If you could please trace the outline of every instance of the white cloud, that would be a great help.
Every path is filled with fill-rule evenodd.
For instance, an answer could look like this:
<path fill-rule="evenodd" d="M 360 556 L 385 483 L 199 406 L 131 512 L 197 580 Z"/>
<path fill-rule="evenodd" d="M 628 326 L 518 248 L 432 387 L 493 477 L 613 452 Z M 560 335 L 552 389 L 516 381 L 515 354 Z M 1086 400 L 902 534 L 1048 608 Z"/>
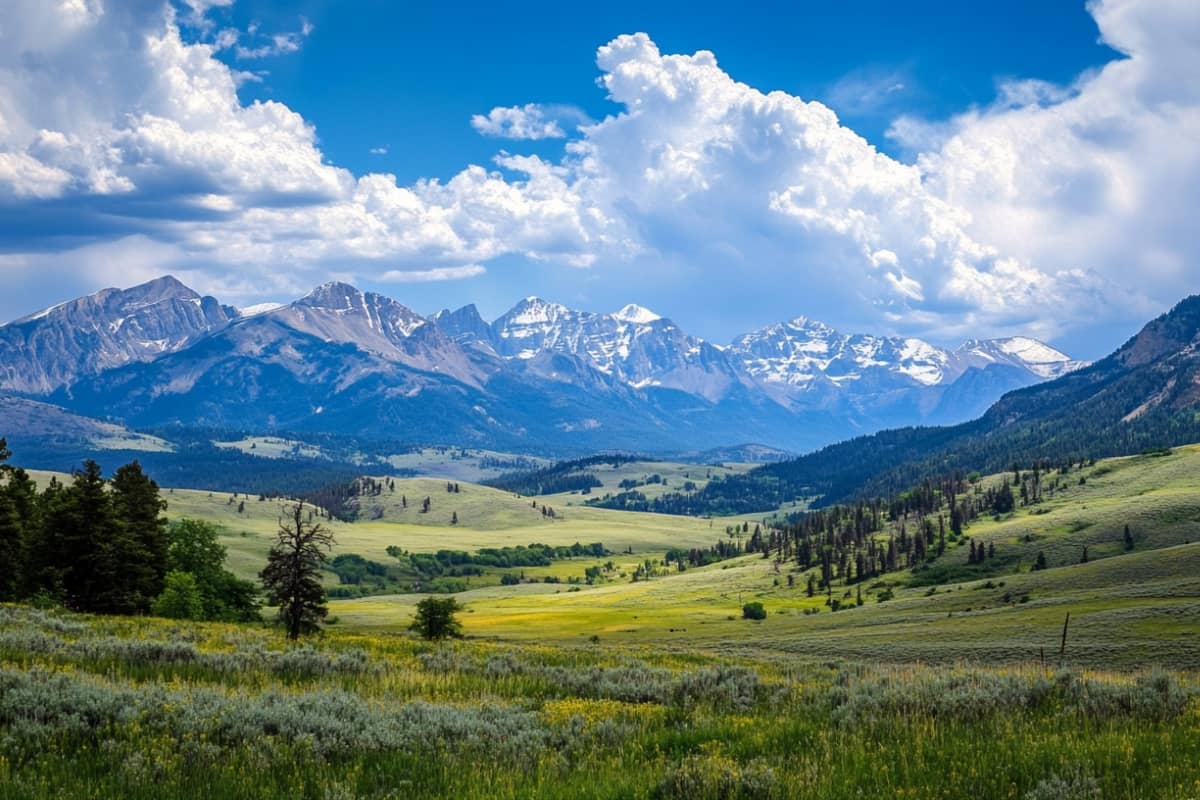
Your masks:
<path fill-rule="evenodd" d="M 567 134 L 560 125 L 558 120 L 548 115 L 546 109 L 536 103 L 530 103 L 523 106 L 503 107 L 495 107 L 486 115 L 474 115 L 471 120 L 472 127 L 483 135 L 510 139 L 537 140 L 555 138 L 565 138 Z"/>
<path fill-rule="evenodd" d="M 369 149 L 370 154 L 375 155 L 387 155 L 389 151 L 388 146 L 380 146 L 376 147 L 373 147 Z"/>
<path fill-rule="evenodd" d="M 407 283 L 436 282 L 440 281 L 461 280 L 482 275 L 486 272 L 486 268 L 477 264 L 471 264 L 454 267 L 444 267 L 422 270 L 389 270 L 380 275 L 379 279 L 386 282 Z"/>
<path fill-rule="evenodd" d="M 324 158 L 311 123 L 280 102 L 240 103 L 236 83 L 247 78 L 215 58 L 218 47 L 256 46 L 257 26 L 247 28 L 247 44 L 218 33 L 213 43 L 189 42 L 159 0 L 55 6 L 35 0 L 12 0 L 0 13 L 0 202 L 13 220 L 55 221 L 55 238 L 29 242 L 30 250 L 77 250 L 107 224 L 111 239 L 168 246 L 171 263 L 207 276 L 205 286 L 245 301 L 255 285 L 280 297 L 279 274 L 301 286 L 336 270 L 392 281 L 448 280 L 481 274 L 486 263 L 503 256 L 631 274 L 649 284 L 661 279 L 696 307 L 765 306 L 832 315 L 836 323 L 855 313 L 919 332 L 984 334 L 1016 327 L 1049 336 L 1073 318 L 1092 325 L 1120 302 L 1168 302 L 1193 286 L 1197 253 L 1191 218 L 1200 198 L 1200 85 L 1184 78 L 1196 63 L 1196 6 L 1169 0 L 1111 0 L 1091 6 L 1107 42 L 1129 55 L 1065 88 L 1027 80 L 1003 85 L 996 105 L 940 124 L 898 119 L 892 133 L 924 153 L 910 165 L 880 153 L 821 104 L 739 83 L 708 53 L 664 55 L 646 34 L 620 37 L 599 50 L 600 82 L 620 112 L 595 123 L 557 105 L 498 108 L 471 120 L 480 133 L 517 139 L 564 138 L 566 122 L 578 128 L 560 160 L 502 152 L 492 168 L 470 165 L 446 181 L 424 180 L 404 187 L 388 174 L 353 175 Z"/>
<path fill-rule="evenodd" d="M 1199 249 L 1195 235 L 1195 209 L 1200 206 L 1200 86 L 1194 75 L 1200 62 L 1200 5 L 1188 0 L 1106 0 L 1089 5 L 1106 43 L 1126 55 L 1064 88 L 1027 80 L 1003 86 L 996 106 L 959 116 L 945 127 L 940 145 L 921 156 L 918 162 L 928 188 L 950 203 L 971 211 L 970 232 L 1011 256 L 1036 264 L 1058 264 L 1090 271 L 1103 280 L 1123 286 L 1134 313 L 1142 313 L 1196 291 Z"/>

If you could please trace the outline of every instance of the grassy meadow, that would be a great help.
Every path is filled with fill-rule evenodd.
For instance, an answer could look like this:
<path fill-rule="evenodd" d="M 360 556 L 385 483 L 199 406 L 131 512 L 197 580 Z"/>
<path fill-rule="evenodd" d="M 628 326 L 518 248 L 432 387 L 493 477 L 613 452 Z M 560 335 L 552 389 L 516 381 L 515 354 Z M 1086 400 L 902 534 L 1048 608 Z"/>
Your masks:
<path fill-rule="evenodd" d="M 1200 697 L 1194 675 L 951 666 L 939 669 L 721 656 L 663 648 L 598 643 L 558 646 L 472 640 L 436 646 L 401 635 L 334 630 L 296 647 L 268 628 L 141 619 L 93 618 L 2 606 L 0 620 L 0 796 L 17 800 L 60 798 L 672 798 L 698 800 L 725 798 L 1105 798 L 1109 800 L 1200 797 Z"/>
<path fill-rule="evenodd" d="M 966 538 L 925 567 L 831 591 L 845 605 L 835 613 L 795 564 L 752 554 L 682 571 L 661 564 L 669 547 L 709 547 L 732 522 L 593 509 L 557 496 L 531 498 L 462 482 L 456 494 L 440 479 L 395 479 L 395 490 L 360 498 L 358 522 L 326 521 L 337 539 L 336 553 L 386 560 L 389 545 L 417 552 L 543 543 L 603 542 L 613 555 L 565 559 L 524 571 L 525 582 L 501 586 L 493 568 L 457 595 L 466 640 L 441 645 L 422 642 L 408 632 L 418 592 L 332 600 L 324 634 L 292 646 L 272 626 L 183 623 L 152 619 L 86 617 L 19 607 L 0 607 L 0 797 L 471 798 L 1015 798 L 1019 800 L 1200 798 L 1200 446 L 1164 455 L 1107 460 L 1060 475 L 1042 504 L 972 521 L 965 534 L 997 551 L 985 564 L 968 564 Z M 174 488 L 165 492 L 169 518 L 201 518 L 218 525 L 234 572 L 251 578 L 261 567 L 278 521 L 278 501 Z M 613 565 L 594 586 L 567 582 L 604 561 Z M 761 622 L 742 619 L 742 605 L 761 601 L 768 614 Z M 648 581 L 631 578 L 647 560 L 654 568 Z M 980 492 L 1006 477 L 990 475 L 978 482 Z M 1031 569 L 1040 552 L 1049 568 Z"/>

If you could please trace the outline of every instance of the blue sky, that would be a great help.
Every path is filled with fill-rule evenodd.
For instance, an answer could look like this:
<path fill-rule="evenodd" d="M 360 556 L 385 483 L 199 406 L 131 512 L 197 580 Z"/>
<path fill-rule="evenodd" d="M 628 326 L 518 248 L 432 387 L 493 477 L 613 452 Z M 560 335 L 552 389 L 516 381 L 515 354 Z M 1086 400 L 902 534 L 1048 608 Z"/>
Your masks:
<path fill-rule="evenodd" d="M 282 2 L 250 1 L 212 12 L 212 17 L 243 29 L 256 21 L 270 31 L 295 31 L 306 19 L 315 27 L 299 52 L 251 64 L 235 56 L 224 59 L 231 65 L 269 70 L 263 82 L 243 85 L 242 98 L 279 98 L 317 124 L 322 146 L 331 159 L 359 173 L 386 168 L 406 183 L 425 177 L 449 178 L 467 163 L 487 163 L 498 148 L 469 127 L 470 116 L 493 107 L 538 102 L 576 105 L 597 119 L 620 110 L 596 88 L 595 48 L 624 33 L 647 31 L 664 52 L 685 53 L 712 49 L 730 75 L 762 90 L 776 89 L 828 103 L 850 125 L 883 150 L 903 158 L 907 153 L 884 135 L 894 115 L 907 112 L 938 120 L 995 99 L 997 79 L 1029 76 L 1062 83 L 1117 56 L 1099 41 L 1096 24 L 1080 2 L 1018 2 L 990 5 L 948 2 L 747 3 L 734 10 L 724 3 L 521 3 L 519 11 L 504 3 Z M 388 155 L 371 157 L 370 149 L 386 145 Z M 551 153 L 562 151 L 555 147 L 527 149 Z"/>
<path fill-rule="evenodd" d="M 529 293 L 600 311 L 637 301 L 714 341 L 801 314 L 850 330 L 919 335 L 947 345 L 971 336 L 1035 334 L 1082 358 L 1103 355 L 1148 318 L 1195 289 L 1200 248 L 1190 232 L 1200 184 L 1200 11 L 1184 0 L 971 4 L 942 2 L 703 5 L 678 3 L 480 4 L 234 0 L 84 0 L 63 5 L 17 0 L 0 10 L 0 320 L 76 295 L 169 272 L 231 303 L 286 300 L 331 277 L 385 292 L 423 312 L 474 302 L 491 317 Z"/>

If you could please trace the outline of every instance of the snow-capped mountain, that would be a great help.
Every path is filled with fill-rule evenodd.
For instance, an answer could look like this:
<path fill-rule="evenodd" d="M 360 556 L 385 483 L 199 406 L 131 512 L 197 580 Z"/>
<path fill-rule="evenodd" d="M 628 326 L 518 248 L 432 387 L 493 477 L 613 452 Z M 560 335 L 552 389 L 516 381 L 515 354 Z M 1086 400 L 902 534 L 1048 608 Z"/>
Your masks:
<path fill-rule="evenodd" d="M 0 326 L 0 388 L 34 394 L 48 393 L 90 375 L 129 363 L 145 361 L 179 350 L 202 335 L 227 325 L 236 315 L 236 311 L 207 296 L 203 297 L 169 275 L 128 289 L 106 289 L 91 295 L 72 300 Z"/>
<path fill-rule="evenodd" d="M 671 321 L 641 306 L 630 304 L 611 314 L 575 310 L 534 297 L 527 297 L 488 326 L 472 305 L 454 312 L 442 311 L 433 319 L 459 342 L 485 343 L 502 359 L 510 361 L 534 361 L 542 353 L 557 353 L 578 357 L 600 373 L 636 389 L 651 387 L 676 389 L 716 403 L 745 378 L 735 362 L 715 346 L 685 333 Z"/>
<path fill-rule="evenodd" d="M 1030 382 L 1056 377 L 1085 365 L 1041 342 L 1025 337 L 988 340 L 971 339 L 954 351 L 915 338 L 885 337 L 861 334 L 843 334 L 824 324 L 803 317 L 737 337 L 729 351 L 738 356 L 747 372 L 760 382 L 797 391 L 807 390 L 824 377 L 849 392 L 858 381 L 879 386 L 881 380 L 893 382 L 898 386 L 934 387 L 952 384 L 972 369 L 984 369 L 997 365 L 1012 367 L 1027 374 Z"/>
<path fill-rule="evenodd" d="M 984 366 L 994 363 L 1010 364 L 1027 370 L 1040 378 L 1049 380 L 1085 367 L 1090 362 L 1074 360 L 1065 354 L 1035 339 L 1023 336 L 989 340 L 969 340 L 959 348 L 958 355 L 972 366 Z"/>
<path fill-rule="evenodd" d="M 168 424 L 282 428 L 461 444 L 545 447 L 562 451 L 612 447 L 702 449 L 757 439 L 798 451 L 887 426 L 958 421 L 976 415 L 1007 391 L 1070 371 L 1080 364 L 1032 338 L 973 340 L 952 351 L 914 338 L 850 335 L 803 317 L 742 336 L 726 347 L 690 335 L 669 319 L 633 303 L 611 313 L 585 312 L 530 296 L 489 324 L 473 305 L 425 317 L 391 298 L 338 282 L 327 283 L 288 305 L 251 307 L 240 312 L 198 295 L 170 277 L 126 290 L 109 290 L 55 307 L 0 328 L 0 387 L 48 397 L 74 411 L 145 426 Z"/>

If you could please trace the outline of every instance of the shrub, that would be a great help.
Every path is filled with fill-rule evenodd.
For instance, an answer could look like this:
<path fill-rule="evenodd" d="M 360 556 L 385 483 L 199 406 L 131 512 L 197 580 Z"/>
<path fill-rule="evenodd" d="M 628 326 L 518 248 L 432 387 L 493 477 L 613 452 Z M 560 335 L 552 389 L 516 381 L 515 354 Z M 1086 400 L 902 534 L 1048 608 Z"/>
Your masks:
<path fill-rule="evenodd" d="M 761 602 L 752 602 L 744 605 L 742 611 L 744 619 L 757 620 L 762 620 L 766 618 L 767 614 L 766 610 Z"/>
<path fill-rule="evenodd" d="M 198 620 L 204 617 L 204 604 L 202 594 L 194 576 L 190 573 L 174 570 L 166 575 L 164 592 L 153 602 L 152 612 L 158 616 L 176 619 Z"/>
<path fill-rule="evenodd" d="M 684 759 L 658 786 L 658 796 L 665 799 L 694 800 L 770 800 L 784 796 L 782 788 L 773 770 L 763 762 L 757 760 L 742 764 L 720 755 L 692 755 Z"/>

